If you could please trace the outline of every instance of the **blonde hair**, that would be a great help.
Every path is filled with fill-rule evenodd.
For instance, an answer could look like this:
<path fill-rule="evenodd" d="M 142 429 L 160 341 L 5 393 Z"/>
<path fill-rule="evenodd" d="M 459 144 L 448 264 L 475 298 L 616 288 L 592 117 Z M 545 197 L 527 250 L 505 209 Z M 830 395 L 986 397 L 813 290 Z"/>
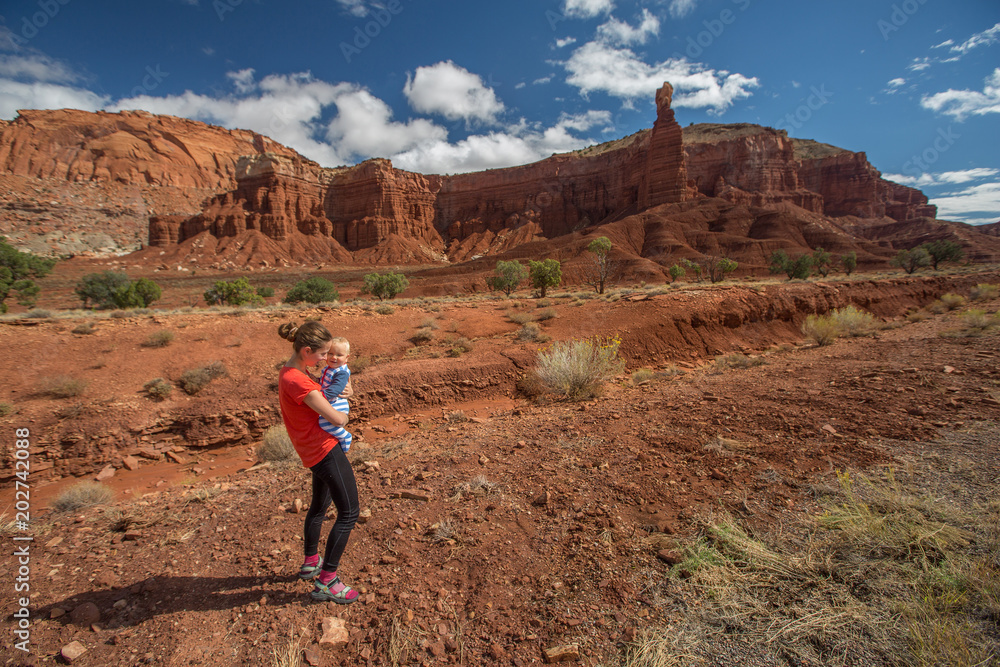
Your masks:
<path fill-rule="evenodd" d="M 332 347 L 339 347 L 344 346 L 349 352 L 350 346 L 350 342 L 346 338 L 342 337 L 333 337 L 331 340 Z"/>
<path fill-rule="evenodd" d="M 322 323 L 315 321 L 308 321 L 300 326 L 293 322 L 288 322 L 279 326 L 278 335 L 282 338 L 293 343 L 293 348 L 297 353 L 306 347 L 314 350 L 330 342 L 333 338 L 331 334 Z"/>

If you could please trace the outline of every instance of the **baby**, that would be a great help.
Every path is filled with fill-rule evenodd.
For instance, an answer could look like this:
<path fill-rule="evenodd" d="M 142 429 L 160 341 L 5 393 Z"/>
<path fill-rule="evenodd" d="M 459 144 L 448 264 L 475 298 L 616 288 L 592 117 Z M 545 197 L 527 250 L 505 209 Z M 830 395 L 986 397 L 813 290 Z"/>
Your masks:
<path fill-rule="evenodd" d="M 350 343 L 344 338 L 336 337 L 332 339 L 330 351 L 327 357 L 327 366 L 323 371 L 320 378 L 320 385 L 325 397 L 334 409 L 345 414 L 349 413 L 349 406 L 347 400 L 339 396 L 343 391 L 350 379 L 351 372 L 347 365 L 347 360 L 350 353 Z M 343 451 L 348 452 L 352 442 L 352 434 L 346 431 L 343 427 L 334 425 L 324 418 L 319 416 L 319 426 L 325 431 L 337 439 Z"/>

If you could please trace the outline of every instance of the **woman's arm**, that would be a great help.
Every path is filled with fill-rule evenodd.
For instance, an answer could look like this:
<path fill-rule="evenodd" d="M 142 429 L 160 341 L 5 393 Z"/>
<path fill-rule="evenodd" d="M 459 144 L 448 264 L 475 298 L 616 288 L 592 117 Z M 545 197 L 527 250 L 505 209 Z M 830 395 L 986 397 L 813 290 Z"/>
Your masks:
<path fill-rule="evenodd" d="M 306 405 L 325 418 L 332 424 L 339 426 L 343 426 L 347 424 L 348 420 L 348 415 L 333 409 L 331 405 L 319 390 L 313 390 L 308 393 L 303 400 Z"/>
<path fill-rule="evenodd" d="M 343 391 L 339 395 L 340 398 L 350 398 L 354 393 L 352 383 L 350 379 L 349 379 L 346 386 L 345 386 Z"/>

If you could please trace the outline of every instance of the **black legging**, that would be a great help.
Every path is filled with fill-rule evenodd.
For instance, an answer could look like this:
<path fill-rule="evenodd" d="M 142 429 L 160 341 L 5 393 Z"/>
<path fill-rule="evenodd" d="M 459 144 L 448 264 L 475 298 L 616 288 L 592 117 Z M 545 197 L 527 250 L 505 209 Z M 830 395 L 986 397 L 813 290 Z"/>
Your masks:
<path fill-rule="evenodd" d="M 337 517 L 328 537 L 322 569 L 329 572 L 335 572 L 339 566 L 339 562 L 359 514 L 359 505 L 356 481 L 351 464 L 339 444 L 335 443 L 330 452 L 317 464 L 310 469 L 312 473 L 312 500 L 305 518 L 304 540 L 306 557 L 317 554 L 321 526 L 332 498 L 337 510 Z"/>

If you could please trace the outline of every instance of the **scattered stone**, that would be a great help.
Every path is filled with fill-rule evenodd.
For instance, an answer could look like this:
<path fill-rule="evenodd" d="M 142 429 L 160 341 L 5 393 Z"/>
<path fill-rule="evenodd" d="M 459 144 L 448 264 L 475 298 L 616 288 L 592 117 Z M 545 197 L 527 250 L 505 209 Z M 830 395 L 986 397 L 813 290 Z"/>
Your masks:
<path fill-rule="evenodd" d="M 322 622 L 323 634 L 319 641 L 322 644 L 326 643 L 336 645 L 346 645 L 349 640 L 349 634 L 344 620 L 336 617 L 326 617 Z"/>
<path fill-rule="evenodd" d="M 88 650 L 78 641 L 74 641 L 62 647 L 60 653 L 63 659 L 68 663 L 72 664 L 74 660 L 79 658 Z"/>
<path fill-rule="evenodd" d="M 138 470 L 140 466 L 139 460 L 135 457 L 130 455 L 123 458 L 123 463 L 124 467 L 131 471 Z"/>
<path fill-rule="evenodd" d="M 430 501 L 430 494 L 424 490 L 405 489 L 400 491 L 400 497 L 406 499 L 412 499 L 426 502 Z"/>
<path fill-rule="evenodd" d="M 59 536 L 52 539 L 48 541 L 45 545 L 46 548 L 52 548 L 58 545 L 63 541 L 63 537 Z"/>
<path fill-rule="evenodd" d="M 59 607 L 54 607 L 50 613 L 50 619 L 56 619 L 66 614 L 66 610 Z"/>
<path fill-rule="evenodd" d="M 726 475 L 717 469 L 712 469 L 710 475 L 713 479 L 720 480 L 726 480 Z"/>
<path fill-rule="evenodd" d="M 304 648 L 303 651 L 303 658 L 307 664 L 313 667 L 317 667 L 321 664 L 321 660 L 320 656 L 317 652 L 310 648 Z"/>
<path fill-rule="evenodd" d="M 437 657 L 444 655 L 445 651 L 445 646 L 443 642 L 436 642 L 428 645 L 427 648 L 428 651 L 432 656 Z"/>
<path fill-rule="evenodd" d="M 104 588 L 113 588 L 119 585 L 119 579 L 113 572 L 107 571 L 102 571 L 95 576 L 94 583 L 96 586 Z"/>
<path fill-rule="evenodd" d="M 663 549 L 658 551 L 656 555 L 658 559 L 667 564 L 672 566 L 680 563 L 684 560 L 682 555 L 679 551 L 670 549 Z"/>
<path fill-rule="evenodd" d="M 483 466 L 487 465 L 490 461 L 488 457 L 484 455 L 480 455 L 480 456 L 478 461 L 481 466 Z"/>
<path fill-rule="evenodd" d="M 568 661 L 577 661 L 580 657 L 578 644 L 570 644 L 568 645 L 556 646 L 544 650 L 544 663 L 552 663 Z"/>
<path fill-rule="evenodd" d="M 116 469 L 112 466 L 106 466 L 97 474 L 96 479 L 98 481 L 105 481 L 111 478 L 115 475 Z"/>
<path fill-rule="evenodd" d="M 822 430 L 832 435 L 836 435 L 837 431 L 833 426 L 829 424 L 826 424 L 821 427 L 821 431 Z"/>
<path fill-rule="evenodd" d="M 141 538 L 142 535 L 140 531 L 136 531 L 126 531 L 123 536 L 123 540 L 128 541 L 135 541 Z"/>
<path fill-rule="evenodd" d="M 98 608 L 93 602 L 86 602 L 74 608 L 70 615 L 72 622 L 79 627 L 87 627 L 100 621 L 101 616 Z"/>
<path fill-rule="evenodd" d="M 158 461 L 163 458 L 162 454 L 151 448 L 141 448 L 138 453 L 141 457 L 151 460 Z"/>
<path fill-rule="evenodd" d="M 943 370 L 944 373 L 949 374 L 954 373 L 956 369 L 954 367 L 946 365 Z"/>
<path fill-rule="evenodd" d="M 371 509 L 365 508 L 359 512 L 357 523 L 362 524 L 367 523 L 371 518 L 372 514 Z"/>
<path fill-rule="evenodd" d="M 302 499 L 296 498 L 293 503 L 292 508 L 292 513 L 299 513 L 302 511 L 303 503 Z"/>
<path fill-rule="evenodd" d="M 537 496 L 532 500 L 532 505 L 537 506 L 544 506 L 548 505 L 551 500 L 551 496 L 550 492 L 546 490 Z"/>
<path fill-rule="evenodd" d="M 170 451 L 165 455 L 176 463 L 182 465 L 188 462 L 187 458 L 176 452 Z"/>
<path fill-rule="evenodd" d="M 489 653 L 495 660 L 499 660 L 503 658 L 505 654 L 503 647 L 498 644 L 492 644 L 489 649 Z"/>

